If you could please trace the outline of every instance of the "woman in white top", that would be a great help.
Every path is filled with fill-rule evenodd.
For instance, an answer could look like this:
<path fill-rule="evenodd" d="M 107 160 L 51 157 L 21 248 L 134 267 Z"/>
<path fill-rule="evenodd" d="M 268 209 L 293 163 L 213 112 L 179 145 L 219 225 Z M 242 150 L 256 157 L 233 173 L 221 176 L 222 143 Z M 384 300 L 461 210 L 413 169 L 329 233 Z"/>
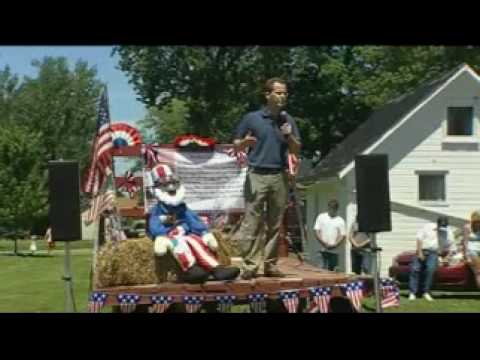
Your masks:
<path fill-rule="evenodd" d="M 480 287 L 480 220 L 480 211 L 474 211 L 471 215 L 471 221 L 464 226 L 463 248 L 466 260 L 474 274 L 476 278 L 477 285 Z"/>

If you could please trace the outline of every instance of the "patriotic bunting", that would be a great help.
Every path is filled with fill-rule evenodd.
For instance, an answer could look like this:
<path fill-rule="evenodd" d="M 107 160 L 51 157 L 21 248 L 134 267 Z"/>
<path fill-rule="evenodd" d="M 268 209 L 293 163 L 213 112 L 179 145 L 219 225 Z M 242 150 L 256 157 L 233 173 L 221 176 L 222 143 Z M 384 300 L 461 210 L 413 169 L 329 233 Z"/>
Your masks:
<path fill-rule="evenodd" d="M 251 312 L 256 313 L 266 313 L 266 300 L 269 296 L 266 294 L 250 294 L 248 297 Z"/>
<path fill-rule="evenodd" d="M 140 299 L 140 296 L 135 294 L 118 294 L 117 299 L 120 304 L 120 309 L 122 313 L 129 313 L 133 312 L 136 308 L 136 306 Z"/>
<path fill-rule="evenodd" d="M 142 138 L 140 132 L 134 127 L 128 124 L 124 123 L 115 123 L 111 125 L 112 137 L 113 144 L 115 148 L 118 148 L 126 146 L 133 146 L 138 145 L 142 143 Z"/>
<path fill-rule="evenodd" d="M 288 312 L 291 313 L 297 313 L 297 311 L 299 303 L 299 292 L 297 291 L 282 291 L 279 296 Z"/>
<path fill-rule="evenodd" d="M 357 312 L 361 312 L 364 286 L 362 280 L 350 283 L 321 287 L 312 287 L 308 288 L 308 295 L 306 298 L 307 304 L 303 312 L 310 313 L 329 313 L 332 294 L 333 286 L 339 287 L 343 295 L 349 299 Z M 381 285 L 382 307 L 386 308 L 400 305 L 400 297 L 398 283 L 394 280 L 389 278 L 381 279 Z M 279 291 L 278 296 L 289 313 L 295 313 L 299 312 L 300 296 L 300 289 Z M 150 295 L 151 305 L 148 310 L 151 313 L 165 313 L 174 302 L 174 296 L 166 295 Z M 247 296 L 251 313 L 266 313 L 268 294 L 260 293 L 252 293 Z M 141 295 L 131 294 L 118 294 L 117 299 L 122 313 L 130 313 L 134 311 L 141 298 Z M 231 312 L 233 305 L 237 299 L 236 295 L 229 294 L 227 295 L 212 295 L 207 297 L 209 301 L 215 300 L 217 304 L 217 308 L 218 312 L 225 313 Z M 186 313 L 195 313 L 199 312 L 205 300 L 204 296 L 194 295 L 196 296 L 186 295 L 181 297 L 186 309 Z M 97 292 L 93 292 L 90 297 L 87 310 L 91 313 L 99 313 L 105 304 L 108 297 L 107 293 Z"/>
<path fill-rule="evenodd" d="M 215 296 L 215 301 L 216 300 L 218 304 L 217 308 L 219 312 L 223 313 L 227 313 L 232 311 L 231 310 L 233 304 L 236 299 L 236 295 L 217 295 L 219 296 Z"/>
<path fill-rule="evenodd" d="M 152 304 L 150 308 L 150 312 L 153 313 L 165 313 L 170 306 L 173 302 L 173 297 L 171 296 L 162 296 L 164 295 L 157 296 L 153 295 L 155 296 L 151 296 L 151 302 Z"/>
<path fill-rule="evenodd" d="M 186 307 L 187 314 L 188 313 L 197 313 L 202 306 L 202 303 L 204 299 L 203 296 L 184 296 L 183 300 Z"/>
<path fill-rule="evenodd" d="M 386 308 L 400 305 L 400 295 L 399 288 L 395 281 L 391 279 L 381 279 L 381 293 L 382 299 L 381 304 L 382 308 Z"/>
<path fill-rule="evenodd" d="M 344 294 L 345 295 L 349 298 L 353 305 L 356 310 L 356 311 L 361 312 L 361 305 L 362 307 L 361 301 L 363 297 L 363 283 L 361 282 L 355 282 L 344 285 L 342 285 L 341 288 Z"/>
<path fill-rule="evenodd" d="M 331 287 L 321 287 L 317 288 L 308 288 L 311 295 L 312 300 L 310 302 L 309 306 L 307 306 L 307 312 L 310 313 L 318 313 L 316 312 L 325 313 L 329 313 L 329 306 L 331 295 L 331 291 L 332 291 Z"/>
<path fill-rule="evenodd" d="M 91 294 L 90 300 L 88 304 L 88 311 L 91 313 L 99 313 L 105 304 L 108 297 L 109 296 L 105 293 L 104 293 L 95 292 Z"/>
<path fill-rule="evenodd" d="M 174 141 L 174 146 L 177 147 L 198 146 L 198 147 L 214 149 L 216 141 L 214 139 L 206 137 L 202 137 L 195 135 L 180 135 L 182 136 L 177 136 Z"/>

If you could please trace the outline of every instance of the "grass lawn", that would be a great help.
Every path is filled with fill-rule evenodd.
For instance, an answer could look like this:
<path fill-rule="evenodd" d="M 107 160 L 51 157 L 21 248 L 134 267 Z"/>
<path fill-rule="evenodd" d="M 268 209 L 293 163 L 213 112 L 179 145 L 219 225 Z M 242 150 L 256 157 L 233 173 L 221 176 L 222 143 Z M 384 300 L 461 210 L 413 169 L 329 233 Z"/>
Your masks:
<path fill-rule="evenodd" d="M 0 240 L 0 312 L 64 312 L 64 281 L 62 280 L 64 263 L 63 248 L 63 243 L 57 243 L 56 250 L 50 255 L 46 255 L 45 241 L 37 241 L 38 253 L 34 256 L 29 255 L 29 241 L 19 241 L 19 252 L 24 254 L 20 256 L 13 256 L 13 242 L 6 240 Z M 435 301 L 431 302 L 421 299 L 412 302 L 407 299 L 407 292 L 402 290 L 401 303 L 399 307 L 386 309 L 384 313 L 447 312 L 480 312 L 480 296 L 446 296 L 434 295 Z M 72 267 L 75 298 L 78 312 L 86 312 L 87 308 L 92 243 L 88 241 L 78 241 L 72 243 Z M 375 308 L 374 298 L 366 298 L 363 303 L 365 312 L 373 312 Z M 248 306 L 244 305 L 234 306 L 233 312 L 248 312 Z M 110 308 L 104 310 L 109 313 Z"/>
<path fill-rule="evenodd" d="M 69 244 L 71 244 L 70 249 L 93 249 L 93 241 L 89 240 L 82 240 L 80 241 L 74 241 Z M 0 239 L 0 254 L 7 253 L 13 253 L 14 249 L 14 241 L 10 240 Z M 30 253 L 29 249 L 31 242 L 30 240 L 17 240 L 17 249 L 19 253 Z M 42 240 L 36 240 L 37 250 L 41 251 L 47 249 L 47 245 L 46 241 Z M 55 246 L 55 250 L 63 250 L 65 242 L 56 242 Z"/>
<path fill-rule="evenodd" d="M 64 312 L 64 283 L 62 279 L 64 267 L 63 243 L 57 243 L 55 251 L 51 255 L 47 255 L 45 250 L 46 246 L 45 241 L 37 241 L 38 254 L 31 256 L 28 250 L 31 241 L 19 240 L 19 253 L 24 255 L 18 256 L 13 255 L 13 241 L 0 240 L 0 312 Z M 73 282 L 77 311 L 82 312 L 86 311 L 88 299 L 88 293 L 92 242 L 86 241 L 72 242 L 72 262 L 71 267 L 73 275 Z"/>
<path fill-rule="evenodd" d="M 475 296 L 469 295 L 470 296 L 454 295 L 443 296 L 439 294 L 433 293 L 434 301 L 432 302 L 422 299 L 418 299 L 414 301 L 408 301 L 408 290 L 402 290 L 401 293 L 400 306 L 385 309 L 384 313 L 445 313 L 480 312 L 480 294 Z M 375 302 L 373 297 L 364 300 L 363 303 L 365 311 L 367 312 L 375 310 Z"/>

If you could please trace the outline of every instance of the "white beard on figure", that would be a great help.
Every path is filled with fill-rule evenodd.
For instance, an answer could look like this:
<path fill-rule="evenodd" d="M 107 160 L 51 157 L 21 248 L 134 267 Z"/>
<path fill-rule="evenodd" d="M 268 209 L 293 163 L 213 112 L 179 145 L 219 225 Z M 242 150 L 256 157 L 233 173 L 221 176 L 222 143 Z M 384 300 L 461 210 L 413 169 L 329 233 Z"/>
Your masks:
<path fill-rule="evenodd" d="M 168 192 L 157 189 L 154 190 L 154 195 L 159 201 L 171 206 L 177 206 L 184 202 L 185 192 L 185 187 L 181 184 L 177 190 L 175 195 L 170 195 Z"/>

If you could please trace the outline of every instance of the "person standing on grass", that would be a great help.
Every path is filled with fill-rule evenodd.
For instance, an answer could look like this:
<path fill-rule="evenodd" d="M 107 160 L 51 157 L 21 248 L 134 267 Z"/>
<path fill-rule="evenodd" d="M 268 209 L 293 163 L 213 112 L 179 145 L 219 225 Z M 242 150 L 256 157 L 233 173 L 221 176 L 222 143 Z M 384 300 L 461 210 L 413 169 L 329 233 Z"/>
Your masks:
<path fill-rule="evenodd" d="M 337 200 L 333 199 L 328 202 L 328 211 L 323 213 L 319 214 L 315 222 L 314 228 L 316 236 L 321 245 L 322 267 L 327 270 L 334 271 L 338 264 L 338 257 L 337 250 L 339 246 L 346 238 L 346 227 L 344 219 L 338 215 L 338 211 L 339 205 Z"/>
<path fill-rule="evenodd" d="M 480 211 L 474 211 L 471 215 L 469 223 L 465 224 L 464 228 L 463 237 L 463 250 L 466 261 L 475 276 L 476 282 L 478 287 L 480 288 Z"/>
<path fill-rule="evenodd" d="M 45 234 L 44 239 L 46 240 L 47 244 L 47 252 L 49 256 L 51 252 L 55 247 L 55 243 L 52 238 L 52 234 L 51 227 L 48 227 L 48 228 Z"/>
<path fill-rule="evenodd" d="M 431 222 L 424 225 L 417 233 L 416 250 L 416 254 L 410 266 L 409 289 L 410 291 L 409 300 L 415 300 L 419 291 L 427 301 L 433 301 L 430 291 L 433 283 L 434 275 L 438 265 L 438 254 L 448 250 L 449 244 L 453 244 L 454 240 L 454 234 L 448 223 L 448 218 L 444 216 L 439 216 L 436 223 Z M 423 287 L 419 288 L 420 283 L 419 280 L 421 275 L 425 275 L 425 280 L 423 283 Z"/>

